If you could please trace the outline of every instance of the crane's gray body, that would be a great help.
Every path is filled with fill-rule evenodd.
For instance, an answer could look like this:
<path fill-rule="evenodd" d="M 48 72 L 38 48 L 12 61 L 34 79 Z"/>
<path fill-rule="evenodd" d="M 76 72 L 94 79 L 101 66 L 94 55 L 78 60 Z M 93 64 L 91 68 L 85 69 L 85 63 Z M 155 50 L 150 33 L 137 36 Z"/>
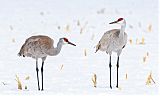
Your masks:
<path fill-rule="evenodd" d="M 104 33 L 104 34 L 100 40 L 96 47 L 96 51 L 100 50 L 101 51 L 105 51 L 111 55 L 112 53 L 112 51 L 117 53 L 118 57 L 119 56 L 122 50 L 126 44 L 127 42 L 127 34 L 125 32 L 121 32 L 120 29 L 113 29 L 111 30 L 110 30 Z"/>
<path fill-rule="evenodd" d="M 19 53 L 18 52 L 19 56 L 21 56 L 25 57 L 25 56 L 34 58 L 36 59 L 41 58 L 45 58 L 49 55 L 57 55 L 60 51 L 63 44 L 62 40 L 61 39 L 57 45 L 57 48 L 54 48 L 53 44 L 54 44 L 53 38 L 52 40 L 50 37 L 41 35 L 36 35 L 38 36 L 33 36 L 28 38 L 22 46 Z"/>

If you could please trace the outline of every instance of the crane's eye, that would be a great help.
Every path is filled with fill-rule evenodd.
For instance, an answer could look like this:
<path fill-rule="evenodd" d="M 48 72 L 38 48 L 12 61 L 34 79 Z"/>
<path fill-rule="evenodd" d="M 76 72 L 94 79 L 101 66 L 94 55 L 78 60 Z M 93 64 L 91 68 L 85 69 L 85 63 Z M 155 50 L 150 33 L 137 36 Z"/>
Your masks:
<path fill-rule="evenodd" d="M 67 38 L 63 38 L 65 42 L 68 42 L 68 39 Z"/>

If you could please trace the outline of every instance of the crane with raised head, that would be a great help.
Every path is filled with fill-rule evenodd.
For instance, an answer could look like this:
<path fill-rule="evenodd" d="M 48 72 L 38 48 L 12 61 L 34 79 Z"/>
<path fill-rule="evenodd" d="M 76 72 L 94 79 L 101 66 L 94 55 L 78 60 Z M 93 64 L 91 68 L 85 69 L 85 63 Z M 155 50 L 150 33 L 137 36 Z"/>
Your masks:
<path fill-rule="evenodd" d="M 116 52 L 118 57 L 117 58 L 117 83 L 116 87 L 118 88 L 118 75 L 119 61 L 119 57 L 122 51 L 122 50 L 125 46 L 127 42 L 127 34 L 125 32 L 126 22 L 124 18 L 119 18 L 119 19 L 113 22 L 109 23 L 110 24 L 118 24 L 122 27 L 119 29 L 113 29 L 106 32 L 104 34 L 100 40 L 96 47 L 96 53 L 99 49 L 100 51 L 104 51 L 108 54 L 109 52 L 110 59 L 109 63 L 110 73 L 110 87 L 112 90 L 111 79 L 111 66 L 112 68 L 111 62 L 111 58 L 112 52 Z"/>

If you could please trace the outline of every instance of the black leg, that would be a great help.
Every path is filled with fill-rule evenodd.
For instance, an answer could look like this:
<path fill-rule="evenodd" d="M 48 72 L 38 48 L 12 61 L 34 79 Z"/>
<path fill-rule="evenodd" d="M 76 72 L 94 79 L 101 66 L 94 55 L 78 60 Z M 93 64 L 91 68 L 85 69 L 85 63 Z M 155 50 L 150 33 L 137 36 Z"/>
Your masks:
<path fill-rule="evenodd" d="M 39 81 L 38 70 L 39 72 L 38 65 L 38 60 L 36 60 L 36 66 L 37 78 L 38 86 L 38 90 L 40 90 Z"/>
<path fill-rule="evenodd" d="M 119 62 L 119 57 L 118 55 L 117 62 L 117 83 L 116 87 L 118 88 L 118 74 Z"/>
<path fill-rule="evenodd" d="M 41 71 L 42 79 L 42 87 L 41 91 L 45 90 L 43 88 L 43 69 L 44 61 L 42 61 Z"/>
<path fill-rule="evenodd" d="M 111 79 L 111 66 L 112 68 L 111 61 L 111 55 L 110 57 L 109 65 L 110 71 L 110 87 L 112 90 Z"/>

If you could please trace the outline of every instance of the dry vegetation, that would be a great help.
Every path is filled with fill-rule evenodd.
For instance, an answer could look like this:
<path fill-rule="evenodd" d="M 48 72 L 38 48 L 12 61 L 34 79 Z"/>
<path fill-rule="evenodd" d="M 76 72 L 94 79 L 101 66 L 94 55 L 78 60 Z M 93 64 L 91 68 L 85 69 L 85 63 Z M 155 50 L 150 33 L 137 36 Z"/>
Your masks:
<path fill-rule="evenodd" d="M 18 76 L 16 74 L 16 79 L 19 91 L 20 90 L 22 90 L 22 84 Z"/>
<path fill-rule="evenodd" d="M 145 53 L 145 55 L 143 57 L 143 63 L 146 63 L 149 57 L 149 52 Z"/>
<path fill-rule="evenodd" d="M 145 40 L 143 36 L 140 43 L 139 41 L 139 45 L 140 44 L 144 45 L 145 44 Z"/>
<path fill-rule="evenodd" d="M 24 78 L 26 79 L 24 80 L 29 80 L 30 78 L 30 76 L 28 76 Z"/>
<path fill-rule="evenodd" d="M 77 26 L 80 27 L 80 34 L 82 34 L 87 26 L 88 22 L 87 20 L 84 24 L 84 25 L 81 24 L 79 20 L 77 22 Z"/>
<path fill-rule="evenodd" d="M 134 43 L 132 42 L 132 38 L 130 38 L 129 41 L 130 44 Z"/>
<path fill-rule="evenodd" d="M 60 70 L 62 70 L 64 65 L 63 64 L 60 66 Z"/>
<path fill-rule="evenodd" d="M 148 26 L 148 30 L 146 31 L 151 32 L 152 30 L 152 25 L 150 23 Z"/>
<path fill-rule="evenodd" d="M 65 27 L 65 32 L 70 32 L 71 31 L 70 26 L 68 23 Z"/>
<path fill-rule="evenodd" d="M 155 82 L 152 76 L 152 72 L 151 71 L 147 77 L 146 84 L 147 85 L 151 85 L 153 81 L 154 85 L 155 83 Z"/>
<path fill-rule="evenodd" d="M 80 34 L 82 34 L 84 29 L 81 27 L 80 30 Z"/>
<path fill-rule="evenodd" d="M 139 45 L 145 45 L 145 38 L 144 37 L 140 38 L 142 39 L 136 38 L 136 43 L 134 44 Z M 133 40 L 134 41 L 131 37 L 128 41 L 129 41 L 129 44 L 133 44 Z"/>
<path fill-rule="evenodd" d="M 128 74 L 126 73 L 125 78 L 127 81 L 128 77 Z"/>
<path fill-rule="evenodd" d="M 97 85 L 97 77 L 95 73 L 92 78 L 93 86 L 96 87 Z"/>
<path fill-rule="evenodd" d="M 84 49 L 84 56 L 87 56 L 87 51 L 88 50 Z"/>

